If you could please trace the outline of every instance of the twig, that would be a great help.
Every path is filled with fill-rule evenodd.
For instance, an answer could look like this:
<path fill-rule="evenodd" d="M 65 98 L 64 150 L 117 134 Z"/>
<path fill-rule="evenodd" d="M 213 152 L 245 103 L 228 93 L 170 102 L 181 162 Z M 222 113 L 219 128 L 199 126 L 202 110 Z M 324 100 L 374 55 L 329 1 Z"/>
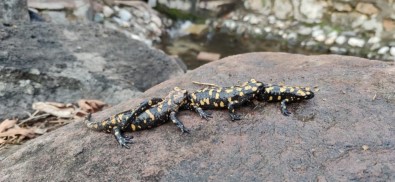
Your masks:
<path fill-rule="evenodd" d="M 22 120 L 21 121 L 18 125 L 20 126 L 25 123 L 28 122 L 36 120 L 45 118 L 51 115 L 51 114 L 46 113 L 41 115 L 37 115 L 37 116 L 35 115 L 39 112 L 36 111 L 33 115 L 29 116 L 29 118 Z"/>
<path fill-rule="evenodd" d="M 215 85 L 217 84 L 205 83 L 194 81 L 192 81 L 192 83 L 200 85 L 205 85 L 214 87 L 218 87 L 218 88 L 221 86 Z"/>

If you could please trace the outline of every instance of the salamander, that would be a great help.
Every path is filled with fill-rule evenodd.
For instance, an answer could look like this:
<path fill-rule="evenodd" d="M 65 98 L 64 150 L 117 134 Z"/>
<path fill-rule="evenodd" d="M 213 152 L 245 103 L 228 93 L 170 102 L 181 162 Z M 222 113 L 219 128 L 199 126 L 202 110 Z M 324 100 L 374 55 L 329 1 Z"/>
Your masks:
<path fill-rule="evenodd" d="M 154 98 L 150 100 L 142 102 L 136 109 L 130 110 L 117 114 L 99 122 L 90 121 L 90 115 L 86 118 L 85 123 L 89 128 L 100 131 L 111 132 L 115 137 L 118 142 L 122 147 L 129 148 L 127 144 L 132 144 L 132 137 L 125 137 L 123 134 L 124 131 L 136 131 L 153 128 L 158 126 L 170 120 L 175 123 L 178 128 L 180 128 L 182 133 L 189 133 L 189 129 L 186 128 L 181 121 L 176 118 L 176 114 L 181 106 L 187 103 L 187 98 L 188 94 L 186 90 L 175 87 L 164 99 L 158 98 Z"/>
<path fill-rule="evenodd" d="M 222 109 L 227 108 L 229 112 L 232 121 L 236 120 L 240 120 L 240 115 L 235 113 L 235 108 L 246 104 L 253 105 L 252 100 L 257 98 L 258 94 L 264 89 L 264 84 L 255 80 L 256 79 L 251 79 L 250 81 L 246 82 L 239 86 L 226 87 L 212 88 L 205 88 L 188 94 L 188 104 L 184 108 L 196 111 L 201 117 L 207 119 L 212 116 L 202 110 L 205 109 Z"/>
<path fill-rule="evenodd" d="M 259 94 L 258 99 L 259 101 L 276 102 L 281 102 L 281 113 L 286 116 L 288 116 L 292 113 L 288 111 L 286 104 L 290 103 L 305 100 L 310 99 L 314 97 L 314 94 L 309 87 L 299 87 L 283 86 L 268 84 L 264 84 L 264 91 Z"/>

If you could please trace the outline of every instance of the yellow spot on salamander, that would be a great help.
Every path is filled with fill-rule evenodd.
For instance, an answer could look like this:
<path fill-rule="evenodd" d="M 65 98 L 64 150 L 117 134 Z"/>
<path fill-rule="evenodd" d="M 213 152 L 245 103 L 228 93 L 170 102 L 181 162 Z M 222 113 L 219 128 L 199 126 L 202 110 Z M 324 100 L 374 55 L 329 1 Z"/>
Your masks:
<path fill-rule="evenodd" d="M 272 101 L 273 99 L 273 97 L 271 95 L 269 98 L 269 101 Z"/>
<path fill-rule="evenodd" d="M 225 105 L 221 100 L 220 105 L 220 107 L 225 107 Z"/>
<path fill-rule="evenodd" d="M 281 100 L 281 96 L 278 96 L 277 100 Z"/>
<path fill-rule="evenodd" d="M 204 105 L 204 100 L 200 100 L 200 105 Z"/>
<path fill-rule="evenodd" d="M 111 123 L 113 124 L 117 124 L 116 123 L 115 117 L 112 117 L 111 119 Z"/>
<path fill-rule="evenodd" d="M 226 89 L 225 92 L 228 93 L 232 93 L 233 91 L 233 89 Z"/>
<path fill-rule="evenodd" d="M 307 94 L 301 90 L 298 90 L 297 93 L 297 95 L 304 96 Z"/>
<path fill-rule="evenodd" d="M 213 103 L 215 107 L 218 107 L 218 104 L 215 102 Z"/>
<path fill-rule="evenodd" d="M 195 101 L 196 100 L 196 96 L 193 92 L 192 97 Z"/>
<path fill-rule="evenodd" d="M 286 88 L 282 87 L 281 86 L 280 91 L 282 93 L 286 91 Z"/>
<path fill-rule="evenodd" d="M 255 91 L 259 88 L 256 87 L 252 87 L 252 91 Z"/>
<path fill-rule="evenodd" d="M 292 87 L 289 88 L 291 93 L 295 91 L 296 90 Z"/>
<path fill-rule="evenodd" d="M 152 103 L 152 101 L 151 99 L 148 103 L 148 105 L 150 105 L 151 107 Z"/>
<path fill-rule="evenodd" d="M 261 86 L 263 84 L 261 83 L 256 83 L 257 86 Z"/>
<path fill-rule="evenodd" d="M 118 116 L 118 120 L 120 123 L 122 119 L 124 114 L 119 114 Z"/>
<path fill-rule="evenodd" d="M 136 126 L 133 124 L 131 124 L 132 131 L 136 131 Z"/>
<path fill-rule="evenodd" d="M 163 110 L 162 109 L 161 107 L 158 107 L 157 110 L 159 113 Z"/>
<path fill-rule="evenodd" d="M 242 92 L 240 92 L 239 95 L 242 96 L 245 94 Z"/>
<path fill-rule="evenodd" d="M 217 89 L 217 92 L 222 92 L 222 88 L 218 88 L 220 89 Z"/>
<path fill-rule="evenodd" d="M 220 97 L 219 93 L 216 93 L 215 99 L 219 99 Z"/>
<path fill-rule="evenodd" d="M 106 122 L 104 120 L 102 123 L 102 126 L 106 126 Z"/>
<path fill-rule="evenodd" d="M 269 87 L 265 89 L 265 92 L 270 93 L 273 89 L 273 87 Z"/>
<path fill-rule="evenodd" d="M 140 125 L 136 126 L 140 129 L 141 129 L 141 126 Z"/>
<path fill-rule="evenodd" d="M 251 79 L 250 82 L 255 83 L 256 83 L 256 80 L 255 79 Z"/>
<path fill-rule="evenodd" d="M 212 96 L 213 91 L 214 90 L 210 89 L 209 94 L 209 96 Z"/>
<path fill-rule="evenodd" d="M 151 120 L 155 120 L 155 119 L 154 115 L 149 111 L 151 110 L 149 110 L 144 111 L 148 114 L 151 119 Z"/>
<path fill-rule="evenodd" d="M 173 104 L 170 103 L 172 103 L 171 99 L 169 99 L 167 103 L 169 106 Z"/>
<path fill-rule="evenodd" d="M 208 106 L 210 104 L 209 99 L 210 98 L 206 98 L 205 101 L 205 102 Z"/>
<path fill-rule="evenodd" d="M 250 90 L 252 88 L 249 84 L 248 86 L 245 86 L 244 89 L 246 90 Z"/>
<path fill-rule="evenodd" d="M 148 121 L 144 120 L 144 124 L 148 123 L 146 122 Z"/>
<path fill-rule="evenodd" d="M 306 87 L 305 89 L 306 91 L 310 91 L 311 90 L 310 87 Z"/>
<path fill-rule="evenodd" d="M 99 127 L 97 126 L 99 125 L 95 124 L 94 123 L 93 128 L 97 128 L 96 129 Z"/>

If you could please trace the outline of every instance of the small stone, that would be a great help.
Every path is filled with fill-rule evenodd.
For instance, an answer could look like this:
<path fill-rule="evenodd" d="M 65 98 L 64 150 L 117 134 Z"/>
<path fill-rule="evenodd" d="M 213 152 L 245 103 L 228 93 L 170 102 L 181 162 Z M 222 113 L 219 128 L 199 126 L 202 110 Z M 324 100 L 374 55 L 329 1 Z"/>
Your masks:
<path fill-rule="evenodd" d="M 365 3 L 361 2 L 357 4 L 356 9 L 358 12 L 370 15 L 375 14 L 379 13 L 378 12 L 378 10 L 373 4 L 369 3 Z"/>
<path fill-rule="evenodd" d="M 336 43 L 336 44 L 340 45 L 344 44 L 347 40 L 347 38 L 346 37 L 341 35 L 342 36 L 337 37 L 335 41 Z"/>
<path fill-rule="evenodd" d="M 260 22 L 258 18 L 255 16 L 251 16 L 249 22 L 251 23 L 249 24 L 255 25 L 259 23 Z"/>
<path fill-rule="evenodd" d="M 380 42 L 381 40 L 381 38 L 377 37 L 373 37 L 369 38 L 370 39 L 366 42 L 369 44 L 375 44 Z"/>
<path fill-rule="evenodd" d="M 330 47 L 330 49 L 331 53 L 344 55 L 345 54 L 347 53 L 347 49 L 345 48 L 334 47 L 336 46 L 332 47 Z"/>
<path fill-rule="evenodd" d="M 118 17 L 122 20 L 126 22 L 130 20 L 132 17 L 131 13 L 128 11 L 124 9 L 121 9 L 118 13 Z"/>
<path fill-rule="evenodd" d="M 298 35 L 296 34 L 298 33 L 292 32 L 288 34 L 288 40 L 297 40 Z"/>
<path fill-rule="evenodd" d="M 336 11 L 347 12 L 352 11 L 352 8 L 350 4 L 343 3 L 337 2 L 333 2 L 333 6 Z"/>
<path fill-rule="evenodd" d="M 259 28 L 254 28 L 254 34 L 261 35 L 262 34 L 262 30 Z"/>
<path fill-rule="evenodd" d="M 268 33 L 271 32 L 272 28 L 270 27 L 266 27 L 265 26 L 264 31 Z"/>
<path fill-rule="evenodd" d="M 367 145 L 363 145 L 362 148 L 364 151 L 368 150 L 369 148 Z"/>
<path fill-rule="evenodd" d="M 384 19 L 383 22 L 383 26 L 385 31 L 391 31 L 395 30 L 395 21 L 390 19 Z"/>
<path fill-rule="evenodd" d="M 268 19 L 269 23 L 272 24 L 276 23 L 276 17 L 274 16 L 269 16 Z"/>
<path fill-rule="evenodd" d="M 390 50 L 390 54 L 393 56 L 395 56 L 395 47 L 391 47 Z"/>
<path fill-rule="evenodd" d="M 251 16 L 247 15 L 245 17 L 244 15 L 243 21 L 245 22 L 249 21 L 250 17 Z"/>
<path fill-rule="evenodd" d="M 327 37 L 323 34 L 316 36 L 315 39 L 316 41 L 321 42 L 325 40 L 326 38 Z"/>
<path fill-rule="evenodd" d="M 104 17 L 105 17 L 103 13 L 95 13 L 94 20 L 94 22 L 101 23 L 104 21 Z"/>
<path fill-rule="evenodd" d="M 277 21 L 275 24 L 277 25 L 275 26 L 281 29 L 285 27 L 285 23 L 282 21 Z"/>
<path fill-rule="evenodd" d="M 348 42 L 349 45 L 355 47 L 363 47 L 365 44 L 365 40 L 353 37 L 349 39 Z"/>
<path fill-rule="evenodd" d="M 155 23 L 158 27 L 162 27 L 162 22 L 160 18 L 158 16 L 154 15 L 152 16 L 151 17 L 151 21 Z"/>
<path fill-rule="evenodd" d="M 114 14 L 114 10 L 107 6 L 104 6 L 103 9 L 103 13 L 105 17 L 110 17 Z"/>
<path fill-rule="evenodd" d="M 378 27 L 381 27 L 380 29 L 382 29 L 382 27 L 380 26 L 382 26 L 377 20 L 376 16 L 374 15 L 373 14 L 370 20 L 365 20 L 367 21 L 363 22 L 362 26 L 364 29 L 369 31 L 370 30 L 375 30 L 380 28 Z"/>
<path fill-rule="evenodd" d="M 312 30 L 312 28 L 308 27 L 301 26 L 301 28 L 300 26 L 297 32 L 302 35 L 307 35 L 311 34 Z"/>
<path fill-rule="evenodd" d="M 280 19 L 286 19 L 292 15 L 293 14 L 293 10 L 292 3 L 291 4 L 290 0 L 278 0 L 274 1 L 273 11 L 276 17 Z"/>
<path fill-rule="evenodd" d="M 112 18 L 119 26 L 124 27 L 130 27 L 130 24 L 127 22 L 126 22 L 121 19 L 116 17 L 112 17 Z"/>
<path fill-rule="evenodd" d="M 32 74 L 36 75 L 40 75 L 40 71 L 38 69 L 34 68 L 33 68 L 31 69 L 30 69 L 29 73 Z"/>
<path fill-rule="evenodd" d="M 327 35 L 327 39 L 325 40 L 325 44 L 328 45 L 332 45 L 335 41 L 337 37 L 338 33 L 335 31 L 332 32 Z"/>
<path fill-rule="evenodd" d="M 358 27 L 362 25 L 367 21 L 368 17 L 365 15 L 362 15 L 358 16 L 354 21 L 353 20 L 351 24 L 352 28 L 354 28 Z"/>
<path fill-rule="evenodd" d="M 378 54 L 381 54 L 382 55 L 387 53 L 390 49 L 389 47 L 385 46 L 386 47 L 382 47 L 378 50 Z"/>

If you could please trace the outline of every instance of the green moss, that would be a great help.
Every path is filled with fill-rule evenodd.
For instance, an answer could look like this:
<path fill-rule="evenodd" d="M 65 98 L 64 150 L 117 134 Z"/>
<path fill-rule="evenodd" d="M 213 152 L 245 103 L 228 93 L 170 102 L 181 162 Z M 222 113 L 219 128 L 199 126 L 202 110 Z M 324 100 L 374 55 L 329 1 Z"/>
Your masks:
<path fill-rule="evenodd" d="M 187 12 L 180 10 L 172 8 L 169 8 L 164 5 L 160 4 L 158 4 L 154 9 L 163 14 L 164 14 L 169 18 L 175 20 L 190 20 L 194 22 L 204 22 L 205 20 L 205 18 L 192 13 Z"/>

